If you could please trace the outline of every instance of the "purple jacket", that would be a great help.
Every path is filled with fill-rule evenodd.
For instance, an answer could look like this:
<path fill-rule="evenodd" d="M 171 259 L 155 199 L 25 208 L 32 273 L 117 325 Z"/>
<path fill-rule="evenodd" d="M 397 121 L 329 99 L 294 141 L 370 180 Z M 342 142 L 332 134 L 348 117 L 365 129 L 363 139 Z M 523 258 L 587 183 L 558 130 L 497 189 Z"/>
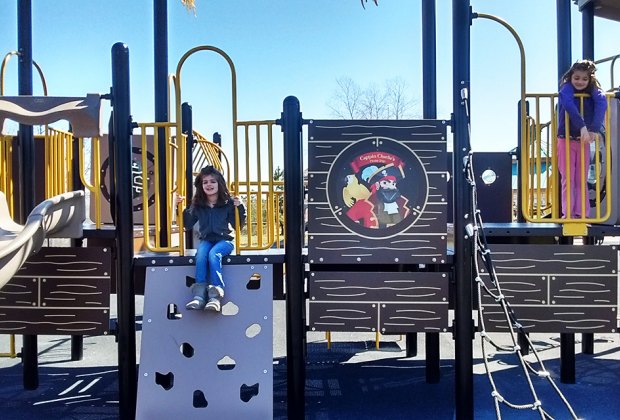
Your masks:
<path fill-rule="evenodd" d="M 558 112 L 559 116 L 558 121 L 558 137 L 565 137 L 565 124 L 566 112 L 568 112 L 570 125 L 570 136 L 575 137 L 579 137 L 581 128 L 586 126 L 589 132 L 599 132 L 603 129 L 604 118 L 607 107 L 607 101 L 604 93 L 599 88 L 593 88 L 591 92 L 583 91 L 579 92 L 575 90 L 571 83 L 568 82 L 560 87 L 558 103 L 559 107 Z M 580 112 L 580 106 L 581 98 L 573 96 L 577 93 L 590 93 L 590 97 L 583 98 L 583 117 Z"/>

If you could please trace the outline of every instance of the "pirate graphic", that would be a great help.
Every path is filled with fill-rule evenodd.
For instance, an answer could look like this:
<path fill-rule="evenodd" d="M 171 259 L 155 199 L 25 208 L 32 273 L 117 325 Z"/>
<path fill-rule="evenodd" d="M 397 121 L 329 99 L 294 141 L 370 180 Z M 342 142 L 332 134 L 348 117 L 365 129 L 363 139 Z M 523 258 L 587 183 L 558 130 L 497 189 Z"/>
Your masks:
<path fill-rule="evenodd" d="M 414 223 L 420 216 L 427 194 L 427 179 L 419 159 L 409 148 L 396 141 L 386 138 L 367 138 L 356 142 L 345 148 L 339 153 L 329 171 L 327 182 L 327 198 L 334 215 L 344 228 L 361 236 L 372 238 L 384 238 L 393 236 L 402 232 Z"/>
<path fill-rule="evenodd" d="M 351 174 L 346 176 L 346 185 L 343 189 L 343 200 L 345 205 L 350 208 L 346 211 L 346 215 L 353 221 L 357 223 L 361 223 L 365 228 L 378 228 L 377 218 L 373 210 L 374 206 L 368 199 L 371 195 L 370 190 L 362 183 L 360 183 L 356 175 Z"/>
<path fill-rule="evenodd" d="M 406 197 L 402 195 L 398 187 L 398 180 L 403 179 L 404 175 L 401 166 L 396 167 L 392 162 L 380 168 L 373 166 L 367 168 L 362 174 L 363 179 L 370 185 L 371 193 L 369 200 L 374 206 L 374 211 L 377 216 L 378 228 L 384 228 L 392 226 L 404 220 L 410 214 L 410 208 L 406 206 L 409 201 Z"/>

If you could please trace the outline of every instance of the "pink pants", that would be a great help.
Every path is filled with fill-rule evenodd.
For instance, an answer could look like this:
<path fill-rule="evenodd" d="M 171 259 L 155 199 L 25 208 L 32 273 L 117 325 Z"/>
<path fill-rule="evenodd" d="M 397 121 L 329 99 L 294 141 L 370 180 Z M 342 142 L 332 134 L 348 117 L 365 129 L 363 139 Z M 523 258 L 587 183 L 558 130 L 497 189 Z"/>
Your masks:
<path fill-rule="evenodd" d="M 588 218 L 590 210 L 590 203 L 587 194 L 587 176 L 589 168 L 590 158 L 590 145 L 581 141 L 567 140 L 563 138 L 558 138 L 557 145 L 558 168 L 561 175 L 562 209 L 562 217 L 580 218 L 582 215 Z M 568 196 L 568 179 L 570 179 L 570 208 L 567 210 Z M 569 161 L 567 169 L 566 156 L 566 143 L 569 142 Z M 581 151 L 583 148 L 584 168 L 582 173 L 581 166 Z M 585 201 L 585 214 L 582 214 L 582 201 Z M 585 186 L 585 192 L 582 192 L 582 182 Z"/>

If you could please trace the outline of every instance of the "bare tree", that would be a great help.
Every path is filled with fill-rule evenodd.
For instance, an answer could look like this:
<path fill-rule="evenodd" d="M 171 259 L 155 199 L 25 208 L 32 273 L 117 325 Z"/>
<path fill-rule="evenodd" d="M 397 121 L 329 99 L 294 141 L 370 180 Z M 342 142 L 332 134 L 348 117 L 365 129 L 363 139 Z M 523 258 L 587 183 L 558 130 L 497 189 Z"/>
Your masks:
<path fill-rule="evenodd" d="M 364 90 L 361 102 L 362 104 L 362 118 L 367 119 L 382 119 L 386 117 L 389 108 L 387 91 L 381 89 L 374 83 Z"/>
<path fill-rule="evenodd" d="M 399 119 L 412 118 L 416 101 L 407 94 L 407 83 L 399 77 L 386 80 L 381 87 L 374 83 L 365 88 L 361 88 L 355 81 L 348 77 L 336 78 L 337 87 L 327 104 L 335 117 L 343 119 Z"/>
<path fill-rule="evenodd" d="M 338 86 L 332 97 L 328 103 L 329 107 L 337 118 L 344 119 L 359 119 L 363 113 L 362 110 L 362 106 L 363 92 L 359 85 L 349 77 L 342 77 L 335 80 Z"/>
<path fill-rule="evenodd" d="M 402 78 L 398 77 L 386 81 L 385 87 L 387 96 L 386 100 L 388 104 L 387 117 L 389 119 L 401 119 L 410 117 L 410 112 L 415 105 L 415 101 L 407 95 L 407 88 L 406 83 Z"/>

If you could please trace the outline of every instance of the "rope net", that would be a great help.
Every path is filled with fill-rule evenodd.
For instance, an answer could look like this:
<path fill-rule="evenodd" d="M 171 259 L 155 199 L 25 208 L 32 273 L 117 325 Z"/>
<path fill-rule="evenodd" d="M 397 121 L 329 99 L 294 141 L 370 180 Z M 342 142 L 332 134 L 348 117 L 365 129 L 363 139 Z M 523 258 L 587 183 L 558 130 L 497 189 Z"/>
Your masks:
<path fill-rule="evenodd" d="M 493 264 L 492 255 L 486 240 L 481 213 L 477 205 L 477 192 L 470 145 L 468 145 L 469 153 L 464 162 L 466 179 L 471 189 L 471 209 L 473 216 L 473 223 L 466 226 L 467 233 L 473 240 L 474 272 L 478 306 L 477 314 L 482 356 L 487 376 L 492 389 L 491 395 L 494 400 L 496 418 L 501 419 L 501 409 L 502 405 L 512 409 L 536 411 L 542 419 L 554 419 L 545 409 L 539 398 L 533 378 L 541 378 L 549 384 L 564 404 L 572 419 L 578 419 L 571 405 L 553 380 L 552 376 L 545 366 L 539 352 L 530 339 L 502 291 L 502 288 Z M 498 352 L 514 354 L 523 373 L 532 398 L 531 402 L 523 404 L 518 404 L 509 400 L 499 389 L 490 366 L 491 358 L 489 347 L 494 348 Z M 482 298 L 484 294 L 495 300 L 500 306 L 509 331 L 511 345 L 503 345 L 498 343 L 488 334 L 485 324 L 485 308 Z M 531 362 L 524 358 L 518 338 L 519 332 L 524 339 L 535 360 Z M 469 114 L 467 96 L 465 91 L 463 100 L 468 120 Z M 488 275 L 483 277 L 480 270 L 481 261 Z M 468 142 L 471 138 L 471 129 L 468 123 Z"/>

